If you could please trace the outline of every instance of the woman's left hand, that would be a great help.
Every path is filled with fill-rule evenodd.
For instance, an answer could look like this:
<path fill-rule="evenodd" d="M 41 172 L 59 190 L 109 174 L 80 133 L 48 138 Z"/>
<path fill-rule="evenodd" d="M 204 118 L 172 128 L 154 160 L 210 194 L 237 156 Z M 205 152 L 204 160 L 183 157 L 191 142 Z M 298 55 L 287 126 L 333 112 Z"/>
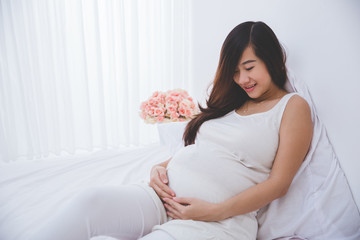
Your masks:
<path fill-rule="evenodd" d="M 225 219 L 223 216 L 223 212 L 220 204 L 216 204 L 204 201 L 199 199 L 193 198 L 173 197 L 175 198 L 164 198 L 164 205 L 167 210 L 167 215 L 175 219 L 181 219 L 185 220 L 192 219 L 190 220 L 209 221 L 219 221 Z"/>

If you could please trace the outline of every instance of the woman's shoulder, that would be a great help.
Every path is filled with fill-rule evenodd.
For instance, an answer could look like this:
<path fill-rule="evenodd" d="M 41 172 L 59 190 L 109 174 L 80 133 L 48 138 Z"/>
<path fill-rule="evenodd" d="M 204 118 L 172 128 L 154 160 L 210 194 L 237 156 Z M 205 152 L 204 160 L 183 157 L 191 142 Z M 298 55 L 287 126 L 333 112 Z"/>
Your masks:
<path fill-rule="evenodd" d="M 305 110 L 309 110 L 310 112 L 310 107 L 307 101 L 300 95 L 297 93 L 288 93 L 291 94 L 290 97 L 290 98 L 287 104 L 287 108 L 295 109 L 301 110 L 301 109 Z"/>
<path fill-rule="evenodd" d="M 283 117 L 283 121 L 293 122 L 292 123 L 300 121 L 304 121 L 308 122 L 309 119 L 311 119 L 311 109 L 309 103 L 301 95 L 294 93 L 296 94 L 291 94 L 290 99 L 289 99 L 284 112 Z"/>

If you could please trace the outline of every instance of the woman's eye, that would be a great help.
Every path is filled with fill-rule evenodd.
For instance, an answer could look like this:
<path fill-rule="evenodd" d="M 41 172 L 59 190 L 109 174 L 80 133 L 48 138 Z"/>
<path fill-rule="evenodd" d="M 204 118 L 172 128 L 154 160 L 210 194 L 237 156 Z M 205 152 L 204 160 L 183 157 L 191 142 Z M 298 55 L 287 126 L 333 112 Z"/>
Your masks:
<path fill-rule="evenodd" d="M 246 71 L 249 71 L 255 67 L 248 67 L 250 68 L 246 68 Z"/>

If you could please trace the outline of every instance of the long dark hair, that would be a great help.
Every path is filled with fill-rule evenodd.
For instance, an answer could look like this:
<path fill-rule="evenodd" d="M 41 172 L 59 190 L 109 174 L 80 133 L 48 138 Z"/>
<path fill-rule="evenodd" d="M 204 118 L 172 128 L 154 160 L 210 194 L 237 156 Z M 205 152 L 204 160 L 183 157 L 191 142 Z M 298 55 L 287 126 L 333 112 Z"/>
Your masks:
<path fill-rule="evenodd" d="M 233 79 L 234 73 L 243 52 L 248 46 L 252 47 L 256 56 L 264 62 L 270 75 L 272 80 L 278 87 L 283 89 L 287 78 L 287 73 L 285 64 L 286 60 L 286 56 L 284 51 L 276 36 L 269 26 L 262 22 L 244 22 L 235 27 L 227 36 L 222 46 L 220 57 L 212 89 L 208 99 L 206 102 L 207 107 L 203 107 L 199 105 L 201 112 L 193 119 L 188 123 L 183 136 L 185 146 L 194 144 L 198 130 L 202 124 L 206 121 L 224 116 L 231 111 L 238 108 L 249 99 L 248 95 L 241 87 L 237 85 Z"/>

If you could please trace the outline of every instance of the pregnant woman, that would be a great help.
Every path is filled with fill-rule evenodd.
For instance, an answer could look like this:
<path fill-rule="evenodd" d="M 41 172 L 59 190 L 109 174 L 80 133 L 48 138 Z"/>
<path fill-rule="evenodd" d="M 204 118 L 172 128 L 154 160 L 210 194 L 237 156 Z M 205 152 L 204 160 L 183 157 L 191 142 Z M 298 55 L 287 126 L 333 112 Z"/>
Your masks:
<path fill-rule="evenodd" d="M 136 184 L 119 187 L 105 187 L 89 190 L 77 196 L 31 239 L 41 240 L 56 239 L 79 240 L 105 235 L 119 240 L 132 239 L 170 239 L 187 240 L 218 239 L 222 240 L 241 239 L 256 239 L 258 224 L 256 218 L 257 211 L 274 200 L 285 195 L 308 150 L 312 136 L 312 126 L 310 109 L 306 101 L 296 93 L 288 93 L 283 89 L 287 78 L 284 52 L 273 31 L 264 22 L 245 22 L 235 27 L 228 35 L 222 47 L 219 63 L 211 92 L 206 107 L 200 107 L 201 113 L 188 123 L 184 135 L 185 147 L 176 153 L 171 159 L 152 168 L 150 184 Z"/>

